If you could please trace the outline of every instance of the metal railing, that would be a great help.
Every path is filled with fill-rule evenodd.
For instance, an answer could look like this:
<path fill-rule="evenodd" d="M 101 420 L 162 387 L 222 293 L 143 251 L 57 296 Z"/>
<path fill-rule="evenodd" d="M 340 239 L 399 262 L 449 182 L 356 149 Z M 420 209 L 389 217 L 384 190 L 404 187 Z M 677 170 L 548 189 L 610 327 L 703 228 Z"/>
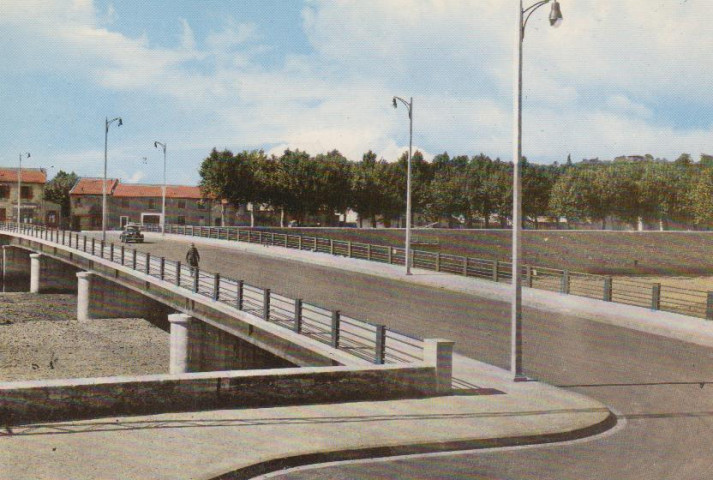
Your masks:
<path fill-rule="evenodd" d="M 330 310 L 296 299 L 274 293 L 269 289 L 250 285 L 243 281 L 192 268 L 179 262 L 160 257 L 110 242 L 104 242 L 94 237 L 74 232 L 23 224 L 18 227 L 14 222 L 0 222 L 0 230 L 12 231 L 61 245 L 129 268 L 162 281 L 247 313 L 353 355 L 358 358 L 380 364 L 412 363 L 423 361 L 424 340 L 382 326 L 349 317 L 336 310 Z M 206 233 L 218 235 L 215 230 Z"/>
<path fill-rule="evenodd" d="M 523 282 L 527 287 L 659 310 L 713 320 L 713 292 L 663 285 L 640 280 L 584 273 L 536 266 L 523 265 Z M 405 259 L 403 248 L 294 234 L 278 233 L 233 227 L 215 227 L 166 225 L 166 233 L 262 244 L 335 255 L 403 266 Z M 411 250 L 412 265 L 417 268 L 507 283 L 512 279 L 511 263 L 507 262 L 417 250 Z M 160 231 L 159 225 L 154 230 Z"/>

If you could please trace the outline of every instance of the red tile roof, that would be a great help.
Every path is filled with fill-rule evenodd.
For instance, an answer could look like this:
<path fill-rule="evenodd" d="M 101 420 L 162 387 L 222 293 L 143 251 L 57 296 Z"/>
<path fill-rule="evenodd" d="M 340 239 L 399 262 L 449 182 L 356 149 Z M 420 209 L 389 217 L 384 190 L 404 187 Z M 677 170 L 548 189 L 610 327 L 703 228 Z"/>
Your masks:
<path fill-rule="evenodd" d="M 103 179 L 97 178 L 81 178 L 70 191 L 70 195 L 103 195 Z M 111 194 L 112 191 L 118 183 L 118 179 L 107 179 L 107 194 Z"/>
<path fill-rule="evenodd" d="M 162 197 L 162 185 L 128 184 L 118 184 L 113 194 L 114 197 Z M 201 199 L 202 197 L 199 187 L 195 186 L 189 186 L 167 185 L 166 192 L 166 198 L 196 199 Z"/>
<path fill-rule="evenodd" d="M 40 169 L 32 168 L 23 168 L 22 170 L 21 179 L 22 183 L 46 183 L 46 173 Z M 17 182 L 18 178 L 18 168 L 0 168 L 0 182 Z"/>

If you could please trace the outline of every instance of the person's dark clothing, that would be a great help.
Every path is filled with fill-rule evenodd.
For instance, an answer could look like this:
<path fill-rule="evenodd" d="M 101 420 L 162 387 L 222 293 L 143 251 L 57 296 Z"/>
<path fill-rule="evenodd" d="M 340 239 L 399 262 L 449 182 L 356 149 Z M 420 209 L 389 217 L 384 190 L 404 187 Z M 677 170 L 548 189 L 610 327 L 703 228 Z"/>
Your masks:
<path fill-rule="evenodd" d="M 191 246 L 188 251 L 186 255 L 186 262 L 192 267 L 198 267 L 200 259 L 200 256 L 195 246 Z"/>

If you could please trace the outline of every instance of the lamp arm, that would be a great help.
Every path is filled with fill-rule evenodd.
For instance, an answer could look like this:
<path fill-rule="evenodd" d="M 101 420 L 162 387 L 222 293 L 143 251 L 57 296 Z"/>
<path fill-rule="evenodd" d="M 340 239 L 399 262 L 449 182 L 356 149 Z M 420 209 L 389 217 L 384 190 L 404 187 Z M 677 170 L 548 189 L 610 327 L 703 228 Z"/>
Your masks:
<path fill-rule="evenodd" d="M 524 39 L 525 29 L 528 21 L 531 16 L 537 9 L 550 2 L 550 0 L 542 0 L 530 6 L 522 11 L 524 18 L 523 22 L 521 26 L 521 35 Z"/>
<path fill-rule="evenodd" d="M 411 114 L 411 103 L 400 97 L 396 96 L 393 97 L 393 98 L 399 101 L 405 106 L 407 107 L 409 115 L 410 118 Z M 548 1 L 550 0 L 546 0 Z"/>

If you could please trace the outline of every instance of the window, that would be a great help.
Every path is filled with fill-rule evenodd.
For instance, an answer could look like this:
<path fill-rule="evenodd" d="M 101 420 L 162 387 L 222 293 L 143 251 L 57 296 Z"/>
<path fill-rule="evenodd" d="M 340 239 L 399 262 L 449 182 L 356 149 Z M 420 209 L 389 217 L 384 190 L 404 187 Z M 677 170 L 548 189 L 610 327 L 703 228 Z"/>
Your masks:
<path fill-rule="evenodd" d="M 178 216 L 177 219 L 177 224 L 180 225 L 185 225 L 186 223 L 186 221 L 185 216 Z"/>
<path fill-rule="evenodd" d="M 9 198 L 10 196 L 10 187 L 6 185 L 0 185 L 0 198 Z"/>
<path fill-rule="evenodd" d="M 32 187 L 30 186 L 22 186 L 21 189 L 21 198 L 24 199 L 31 199 L 33 198 L 33 194 Z"/>
<path fill-rule="evenodd" d="M 177 205 L 179 209 L 185 209 L 186 207 L 186 200 L 184 199 L 180 199 L 177 201 Z"/>
<path fill-rule="evenodd" d="M 148 201 L 148 209 L 154 209 L 156 208 L 155 203 L 155 199 L 151 198 Z"/>

